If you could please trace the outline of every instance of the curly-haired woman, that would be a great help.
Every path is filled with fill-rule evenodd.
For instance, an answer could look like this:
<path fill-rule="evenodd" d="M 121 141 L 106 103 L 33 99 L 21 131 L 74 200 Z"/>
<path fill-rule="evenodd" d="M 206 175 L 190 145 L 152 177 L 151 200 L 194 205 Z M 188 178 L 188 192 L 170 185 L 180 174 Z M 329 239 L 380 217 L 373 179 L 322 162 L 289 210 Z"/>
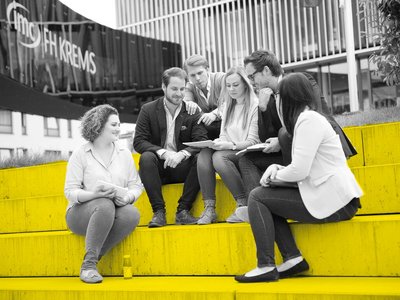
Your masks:
<path fill-rule="evenodd" d="M 68 162 L 65 186 L 65 195 L 69 202 L 66 215 L 67 225 L 74 233 L 85 236 L 85 254 L 80 273 L 81 280 L 87 283 L 97 283 L 103 280 L 97 269 L 97 264 L 100 258 L 132 232 L 138 224 L 140 216 L 137 208 L 131 205 L 140 195 L 143 189 L 141 181 L 133 161 L 131 153 L 128 149 L 120 147 L 117 143 L 120 131 L 120 123 L 117 110 L 109 105 L 100 105 L 89 110 L 81 119 L 81 134 L 88 142 L 75 150 Z M 125 195 L 117 194 L 115 188 L 103 182 L 119 186 L 126 189 Z"/>

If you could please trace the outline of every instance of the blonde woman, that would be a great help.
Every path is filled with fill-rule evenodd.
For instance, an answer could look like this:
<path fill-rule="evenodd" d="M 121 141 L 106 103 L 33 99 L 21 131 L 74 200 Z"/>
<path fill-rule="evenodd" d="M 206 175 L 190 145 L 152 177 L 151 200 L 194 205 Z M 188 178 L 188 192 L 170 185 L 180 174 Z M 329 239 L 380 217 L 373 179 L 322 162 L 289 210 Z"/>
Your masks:
<path fill-rule="evenodd" d="M 214 145 L 212 149 L 206 148 L 200 152 L 197 165 L 198 174 L 201 190 L 205 204 L 205 209 L 197 224 L 209 224 L 216 221 L 217 216 L 215 210 L 216 201 L 215 190 L 216 185 L 215 172 L 219 174 L 226 185 L 235 198 L 238 207 L 247 205 L 246 191 L 238 169 L 238 159 L 237 152 L 259 142 L 258 135 L 258 100 L 248 79 L 243 67 L 233 67 L 224 76 L 221 95 L 224 105 L 220 135 L 218 139 L 214 140 Z M 233 223 L 242 222 L 234 213 L 225 221 Z"/>

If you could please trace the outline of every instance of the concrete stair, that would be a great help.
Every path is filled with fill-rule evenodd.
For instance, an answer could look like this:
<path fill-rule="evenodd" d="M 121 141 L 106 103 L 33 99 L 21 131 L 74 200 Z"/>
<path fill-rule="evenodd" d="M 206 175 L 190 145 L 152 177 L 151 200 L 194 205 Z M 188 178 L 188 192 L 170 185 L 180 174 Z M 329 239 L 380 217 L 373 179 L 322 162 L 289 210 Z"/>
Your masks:
<path fill-rule="evenodd" d="M 14 169 L 0 171 L 0 183 L 2 187 L 0 197 L 0 210 L 4 213 L 0 221 L 0 233 L 7 233 L 30 232 L 60 230 L 68 230 L 65 220 L 66 202 L 63 193 L 66 163 L 58 163 L 39 167 L 22 168 L 19 173 L 26 173 L 27 180 Z M 352 170 L 366 195 L 361 199 L 362 207 L 357 214 L 362 215 L 393 213 L 400 213 L 400 167 L 400 163 L 393 164 L 353 167 Z M 216 188 L 218 221 L 223 223 L 235 208 L 235 203 L 233 197 L 220 179 L 218 179 Z M 174 224 L 177 202 L 182 192 L 182 184 L 171 184 L 163 187 L 163 192 L 165 196 L 167 213 L 167 224 Z M 141 213 L 140 225 L 145 227 L 152 218 L 152 210 L 146 193 L 143 193 L 136 204 Z M 203 210 L 203 204 L 200 192 L 192 210 L 194 216 L 200 216 Z"/>
<path fill-rule="evenodd" d="M 366 195 L 361 200 L 363 206 L 353 220 L 343 222 L 317 225 L 292 222 L 291 226 L 300 249 L 310 264 L 310 269 L 303 277 L 281 280 L 277 282 L 247 285 L 234 282 L 233 275 L 242 273 L 254 267 L 256 262 L 254 242 L 249 224 L 227 224 L 223 222 L 234 209 L 234 200 L 221 181 L 217 180 L 217 212 L 221 223 L 203 226 L 182 226 L 170 225 L 156 230 L 145 227 L 153 214 L 145 193 L 136 204 L 141 213 L 140 227 L 122 243 L 102 259 L 99 268 L 105 279 L 101 285 L 89 285 L 81 283 L 78 276 L 84 249 L 84 238 L 73 234 L 66 229 L 65 218 L 66 201 L 63 195 L 66 162 L 27 168 L 0 170 L 0 258 L 0 299 L 205 299 L 400 299 L 400 183 L 400 122 L 380 125 L 345 128 L 346 132 L 360 153 L 348 161 Z M 177 202 L 183 185 L 175 184 L 163 187 L 167 205 L 167 224 L 173 224 Z M 134 278 L 130 280 L 121 278 L 123 255 L 131 255 Z M 200 215 L 203 206 L 200 194 L 193 209 L 194 215 Z"/>
<path fill-rule="evenodd" d="M 103 275 L 122 276 L 122 257 L 127 254 L 131 255 L 133 264 L 132 268 L 134 275 L 231 275 L 240 274 L 254 267 L 256 261 L 254 241 L 249 224 L 230 224 L 223 223 L 204 226 L 197 225 L 187 226 L 178 226 L 174 225 L 156 229 L 141 227 L 101 260 L 99 269 Z M 299 247 L 311 266 L 310 270 L 305 274 L 315 276 L 400 276 L 400 258 L 398 250 L 400 246 L 400 215 L 357 217 L 349 221 L 319 225 L 295 223 L 291 225 Z M 0 236 L 0 255 L 3 259 L 0 263 L 0 277 L 27 276 L 78 276 L 81 262 L 84 252 L 84 238 L 67 231 L 54 231 L 50 232 L 6 234 Z"/>
<path fill-rule="evenodd" d="M 236 283 L 232 277 L 208 277 L 192 276 L 188 277 L 180 276 L 178 277 L 135 277 L 130 280 L 125 280 L 120 277 L 106 277 L 102 284 L 94 285 L 82 284 L 78 278 L 65 277 L 49 278 L 8 278 L 0 279 L 0 299 L 5 300 L 27 299 L 32 300 L 73 300 L 96 299 L 143 300 L 153 299 L 174 300 L 286 300 L 349 300 L 390 300 L 399 299 L 400 291 L 399 279 L 395 278 L 370 278 L 361 277 L 357 278 L 341 277 L 301 277 L 293 279 L 287 279 L 271 283 L 250 284 L 250 285 Z"/>

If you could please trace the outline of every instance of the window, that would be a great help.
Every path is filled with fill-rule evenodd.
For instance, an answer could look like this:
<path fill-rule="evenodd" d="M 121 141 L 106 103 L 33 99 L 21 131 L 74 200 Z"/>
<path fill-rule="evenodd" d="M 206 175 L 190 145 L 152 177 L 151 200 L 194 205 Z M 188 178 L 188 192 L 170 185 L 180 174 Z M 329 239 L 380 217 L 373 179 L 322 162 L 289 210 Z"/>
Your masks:
<path fill-rule="evenodd" d="M 0 110 L 0 133 L 13 133 L 12 118 L 12 112 L 10 111 L 4 110 Z"/>
<path fill-rule="evenodd" d="M 9 148 L 0 148 L 0 160 L 4 160 L 12 157 L 13 155 L 14 150 Z"/>
<path fill-rule="evenodd" d="M 358 78 L 360 86 L 359 88 L 360 108 L 361 110 L 365 110 L 378 109 L 384 107 L 389 107 L 400 106 L 400 101 L 398 100 L 400 96 L 400 90 L 399 86 L 387 86 L 383 80 L 381 74 L 376 71 L 377 66 L 371 62 L 368 58 L 361 58 L 358 72 L 362 75 Z"/>
<path fill-rule="evenodd" d="M 17 148 L 16 151 L 17 156 L 26 156 L 28 153 L 28 149 L 20 147 L 21 148 Z"/>
<path fill-rule="evenodd" d="M 348 67 L 347 63 L 337 62 L 339 63 L 324 65 L 317 68 L 302 68 L 296 69 L 296 72 L 307 72 L 313 76 L 316 80 L 320 86 L 322 93 L 324 97 L 327 102 L 328 106 L 333 114 L 341 114 L 350 111 L 350 104 L 348 82 Z"/>
<path fill-rule="evenodd" d="M 61 156 L 61 151 L 55 150 L 45 150 L 44 153 L 45 156 Z"/>
<path fill-rule="evenodd" d="M 72 122 L 71 120 L 67 120 L 68 134 L 68 138 L 72 138 Z"/>
<path fill-rule="evenodd" d="M 22 135 L 27 135 L 27 120 L 26 115 L 25 113 L 21 113 L 21 121 Z"/>
<path fill-rule="evenodd" d="M 51 117 L 44 117 L 44 135 L 46 136 L 55 137 L 59 137 L 60 135 L 60 131 L 59 120 L 55 118 Z"/>

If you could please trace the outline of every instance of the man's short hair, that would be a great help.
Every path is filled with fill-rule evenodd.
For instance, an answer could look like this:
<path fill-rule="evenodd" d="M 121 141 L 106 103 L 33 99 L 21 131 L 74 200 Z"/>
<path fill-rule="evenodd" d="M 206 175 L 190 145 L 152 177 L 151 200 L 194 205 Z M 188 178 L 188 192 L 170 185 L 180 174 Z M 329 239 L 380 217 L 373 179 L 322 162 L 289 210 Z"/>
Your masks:
<path fill-rule="evenodd" d="M 183 67 L 186 72 L 187 72 L 187 67 L 190 66 L 202 66 L 207 69 L 209 66 L 209 64 L 206 58 L 201 55 L 197 54 L 195 54 L 186 59 L 183 66 Z"/>
<path fill-rule="evenodd" d="M 254 67 L 257 71 L 261 72 L 264 67 L 267 66 L 271 71 L 272 75 L 278 77 L 284 73 L 282 68 L 277 58 L 273 52 L 266 50 L 258 50 L 253 52 L 250 56 L 245 57 L 244 61 L 244 65 L 246 65 L 250 63 L 252 63 Z"/>
<path fill-rule="evenodd" d="M 187 73 L 182 69 L 177 67 L 173 67 L 164 71 L 162 75 L 162 83 L 167 87 L 169 83 L 171 77 L 177 77 L 185 80 L 186 83 L 188 80 Z"/>

